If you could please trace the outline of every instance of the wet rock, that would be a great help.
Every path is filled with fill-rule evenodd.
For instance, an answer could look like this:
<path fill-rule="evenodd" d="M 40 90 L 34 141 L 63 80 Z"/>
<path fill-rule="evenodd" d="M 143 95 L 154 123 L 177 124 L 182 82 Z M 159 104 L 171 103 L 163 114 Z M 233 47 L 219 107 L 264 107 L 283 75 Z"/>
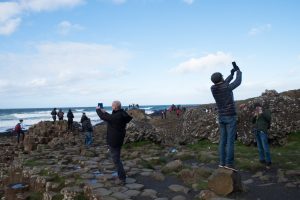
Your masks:
<path fill-rule="evenodd" d="M 144 185 L 136 183 L 131 183 L 133 184 L 128 184 L 124 185 L 129 189 L 132 190 L 142 190 L 144 187 Z"/>
<path fill-rule="evenodd" d="M 153 172 L 151 175 L 151 177 L 157 181 L 164 181 L 165 179 L 165 177 L 162 173 L 158 172 Z"/>
<path fill-rule="evenodd" d="M 129 197 L 129 196 L 125 194 L 120 192 L 115 192 L 117 193 L 113 193 L 111 196 L 115 198 L 121 200 L 130 198 Z"/>
<path fill-rule="evenodd" d="M 298 186 L 296 184 L 292 183 L 289 183 L 285 184 L 285 187 L 290 188 L 296 188 Z"/>
<path fill-rule="evenodd" d="M 190 191 L 190 189 L 186 187 L 179 185 L 173 184 L 175 185 L 171 185 L 168 187 L 171 191 L 176 192 L 182 192 L 186 194 Z"/>
<path fill-rule="evenodd" d="M 77 186 L 73 186 L 75 187 L 67 187 L 62 189 L 60 193 L 63 195 L 64 195 L 64 199 L 69 200 L 75 199 L 75 197 L 81 194 L 82 194 L 83 190 L 84 189 L 82 189 Z"/>
<path fill-rule="evenodd" d="M 138 196 L 141 192 L 137 190 L 129 190 L 123 193 L 125 194 L 129 197 L 134 197 Z"/>
<path fill-rule="evenodd" d="M 243 191 L 243 186 L 241 181 L 241 177 L 239 173 L 229 170 L 220 168 L 220 169 L 215 170 L 213 174 L 209 177 L 208 182 L 208 188 L 214 192 L 218 195 L 225 196 L 235 191 Z"/>
<path fill-rule="evenodd" d="M 202 190 L 199 195 L 198 195 L 195 197 L 201 200 L 210 200 L 217 197 L 217 195 L 213 192 L 209 190 Z"/>
<path fill-rule="evenodd" d="M 180 178 L 187 184 L 191 184 L 198 183 L 200 179 L 201 180 L 206 179 L 213 173 L 213 169 L 208 168 L 204 167 L 199 167 L 201 168 L 195 168 L 191 170 L 192 169 L 184 169 L 181 171 L 179 173 Z"/>
<path fill-rule="evenodd" d="M 157 191 L 156 191 L 152 189 L 144 189 L 144 190 L 141 195 L 143 197 L 149 197 L 153 199 L 157 197 Z"/>
<path fill-rule="evenodd" d="M 177 172 L 181 170 L 183 166 L 183 164 L 181 160 L 175 160 L 173 161 L 172 161 L 168 163 L 162 168 L 162 172 L 164 173 Z"/>
<path fill-rule="evenodd" d="M 182 196 L 183 195 L 179 195 L 174 197 L 173 196 L 172 200 L 186 200 L 186 197 Z"/>

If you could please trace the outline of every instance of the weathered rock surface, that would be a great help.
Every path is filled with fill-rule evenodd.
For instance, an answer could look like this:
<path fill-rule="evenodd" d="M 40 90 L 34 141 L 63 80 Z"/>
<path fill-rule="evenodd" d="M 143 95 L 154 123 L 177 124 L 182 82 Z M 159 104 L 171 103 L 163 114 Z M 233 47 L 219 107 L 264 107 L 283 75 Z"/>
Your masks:
<path fill-rule="evenodd" d="M 216 193 L 218 195 L 225 196 L 233 192 L 237 191 L 241 191 L 243 190 L 243 186 L 241 181 L 241 177 L 239 173 L 231 170 L 220 168 L 216 170 L 215 170 L 213 174 L 208 178 L 208 188 L 212 191 Z"/>

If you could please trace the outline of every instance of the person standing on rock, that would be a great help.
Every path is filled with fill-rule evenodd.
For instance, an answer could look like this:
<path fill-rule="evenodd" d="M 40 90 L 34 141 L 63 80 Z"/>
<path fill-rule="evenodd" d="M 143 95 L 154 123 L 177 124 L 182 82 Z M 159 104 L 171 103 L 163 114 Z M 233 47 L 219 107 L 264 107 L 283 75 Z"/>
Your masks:
<path fill-rule="evenodd" d="M 25 134 L 24 133 L 24 128 L 23 119 L 20 119 L 19 122 L 15 127 L 15 131 L 17 135 L 17 141 L 19 145 L 20 139 L 21 133 L 22 135 L 22 141 L 24 141 Z"/>
<path fill-rule="evenodd" d="M 259 159 L 260 163 L 265 164 L 267 169 L 269 169 L 271 165 L 271 158 L 270 151 L 268 143 L 268 137 L 267 133 L 271 123 L 271 113 L 267 110 L 263 109 L 261 104 L 257 102 L 254 106 L 255 108 L 254 115 L 252 121 L 254 125 L 254 132 L 256 137 L 257 145 L 259 153 Z"/>
<path fill-rule="evenodd" d="M 57 114 L 59 121 L 62 121 L 64 116 L 64 111 L 63 113 L 62 109 L 59 109 L 59 112 Z"/>
<path fill-rule="evenodd" d="M 92 136 L 93 138 L 93 128 L 90 120 L 86 115 L 84 112 L 81 118 L 81 121 L 80 121 L 82 124 L 82 129 L 85 134 L 85 145 L 88 149 L 92 144 L 93 140 Z"/>
<path fill-rule="evenodd" d="M 126 124 L 130 122 L 133 118 L 126 112 L 121 108 L 121 102 L 119 101 L 114 101 L 112 104 L 112 114 L 107 113 L 107 112 L 99 107 L 95 108 L 98 115 L 102 120 L 107 122 L 107 143 L 109 147 L 114 164 L 117 169 L 118 173 L 119 181 L 118 179 L 117 184 L 124 185 L 126 182 L 126 174 L 120 157 L 121 153 L 121 148 L 123 144 L 125 135 L 126 133 Z"/>
<path fill-rule="evenodd" d="M 74 116 L 72 111 L 70 108 L 67 114 L 68 122 L 68 131 L 72 131 L 73 129 L 73 120 Z"/>
<path fill-rule="evenodd" d="M 56 121 L 56 117 L 57 113 L 56 108 L 54 108 L 51 113 L 54 123 Z"/>
<path fill-rule="evenodd" d="M 233 62 L 233 68 L 230 75 L 224 80 L 222 74 L 218 72 L 214 73 L 211 77 L 211 81 L 215 84 L 211 86 L 211 91 L 215 100 L 218 109 L 218 113 L 220 130 L 219 153 L 220 162 L 219 163 L 219 167 L 224 167 L 228 169 L 234 170 L 234 143 L 237 132 L 236 127 L 237 121 L 235 104 L 234 101 L 233 90 L 237 88 L 241 84 L 242 78 L 242 73 L 237 65 Z M 235 80 L 231 83 L 235 72 L 237 72 Z"/>

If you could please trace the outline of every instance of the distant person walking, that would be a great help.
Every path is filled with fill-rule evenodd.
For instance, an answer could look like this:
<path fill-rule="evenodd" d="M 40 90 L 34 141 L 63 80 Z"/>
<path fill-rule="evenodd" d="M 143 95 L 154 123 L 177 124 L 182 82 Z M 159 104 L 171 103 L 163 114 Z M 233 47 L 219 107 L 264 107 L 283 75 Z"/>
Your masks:
<path fill-rule="evenodd" d="M 56 117 L 57 113 L 56 108 L 54 108 L 51 113 L 53 121 L 55 122 L 56 121 Z"/>
<path fill-rule="evenodd" d="M 25 134 L 24 133 L 24 128 L 23 119 L 20 119 L 16 126 L 15 127 L 15 131 L 17 135 L 17 141 L 19 145 L 20 139 L 21 133 L 22 135 L 22 141 L 24 141 Z"/>
<path fill-rule="evenodd" d="M 59 112 L 57 114 L 59 121 L 62 121 L 64 117 L 64 113 L 61 108 L 60 110 L 59 108 Z"/>
<path fill-rule="evenodd" d="M 219 167 L 224 167 L 228 169 L 234 170 L 234 143 L 236 135 L 236 123 L 237 125 L 236 110 L 234 101 L 233 90 L 241 84 L 242 78 L 242 73 L 237 65 L 233 63 L 234 68 L 231 70 L 231 74 L 224 80 L 222 74 L 218 72 L 211 75 L 211 81 L 215 84 L 211 87 L 211 91 L 216 102 L 218 110 L 220 131 L 219 151 L 219 155 L 220 159 Z M 235 72 L 237 72 L 236 79 L 231 83 Z"/>
<path fill-rule="evenodd" d="M 70 108 L 67 114 L 68 122 L 68 131 L 72 131 L 73 129 L 73 120 L 74 116 L 72 111 Z"/>
<path fill-rule="evenodd" d="M 177 117 L 179 117 L 181 112 L 180 108 L 178 108 L 177 107 L 176 112 Z"/>
<path fill-rule="evenodd" d="M 268 143 L 268 129 L 270 128 L 271 120 L 271 115 L 270 111 L 263 109 L 261 104 L 256 102 L 255 107 L 254 115 L 252 121 L 254 125 L 254 131 L 256 138 L 259 155 L 259 159 L 260 163 L 265 164 L 267 169 L 269 169 L 271 165 L 271 158 L 270 151 Z"/>
<path fill-rule="evenodd" d="M 93 140 L 93 128 L 90 120 L 86 115 L 84 112 L 81 118 L 81 121 L 80 121 L 82 124 L 82 129 L 85 134 L 85 145 L 88 149 L 92 144 Z"/>
<path fill-rule="evenodd" d="M 107 113 L 107 112 L 99 107 L 96 108 L 96 111 L 99 117 L 103 120 L 107 122 L 107 143 L 109 147 L 114 164 L 117 169 L 118 173 L 119 181 L 118 179 L 117 184 L 124 185 L 126 182 L 126 174 L 120 157 L 121 155 L 121 148 L 123 144 L 125 135 L 126 133 L 126 124 L 130 122 L 133 118 L 126 112 L 121 108 L 121 102 L 119 101 L 114 101 L 112 104 L 112 114 Z"/>

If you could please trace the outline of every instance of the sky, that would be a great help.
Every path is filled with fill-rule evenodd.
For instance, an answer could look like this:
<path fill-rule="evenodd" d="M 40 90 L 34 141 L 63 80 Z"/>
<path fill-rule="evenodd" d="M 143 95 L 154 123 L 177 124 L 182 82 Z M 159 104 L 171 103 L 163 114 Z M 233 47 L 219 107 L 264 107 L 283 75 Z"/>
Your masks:
<path fill-rule="evenodd" d="M 300 1 L 296 0 L 148 0 L 24 0 L 4 1 L 0 0 L 0 108 L 68 107 L 79 106 L 96 106 L 99 101 L 109 106 L 113 100 L 119 100 L 125 105 L 132 103 L 143 105 L 190 104 L 201 104 L 214 102 L 210 89 L 211 85 L 210 77 L 213 72 L 220 72 L 226 77 L 232 68 L 231 62 L 235 61 L 243 73 L 243 83 L 234 91 L 235 99 L 239 100 L 261 95 L 266 89 L 274 89 L 280 92 L 293 89 L 299 89 L 300 77 Z"/>

